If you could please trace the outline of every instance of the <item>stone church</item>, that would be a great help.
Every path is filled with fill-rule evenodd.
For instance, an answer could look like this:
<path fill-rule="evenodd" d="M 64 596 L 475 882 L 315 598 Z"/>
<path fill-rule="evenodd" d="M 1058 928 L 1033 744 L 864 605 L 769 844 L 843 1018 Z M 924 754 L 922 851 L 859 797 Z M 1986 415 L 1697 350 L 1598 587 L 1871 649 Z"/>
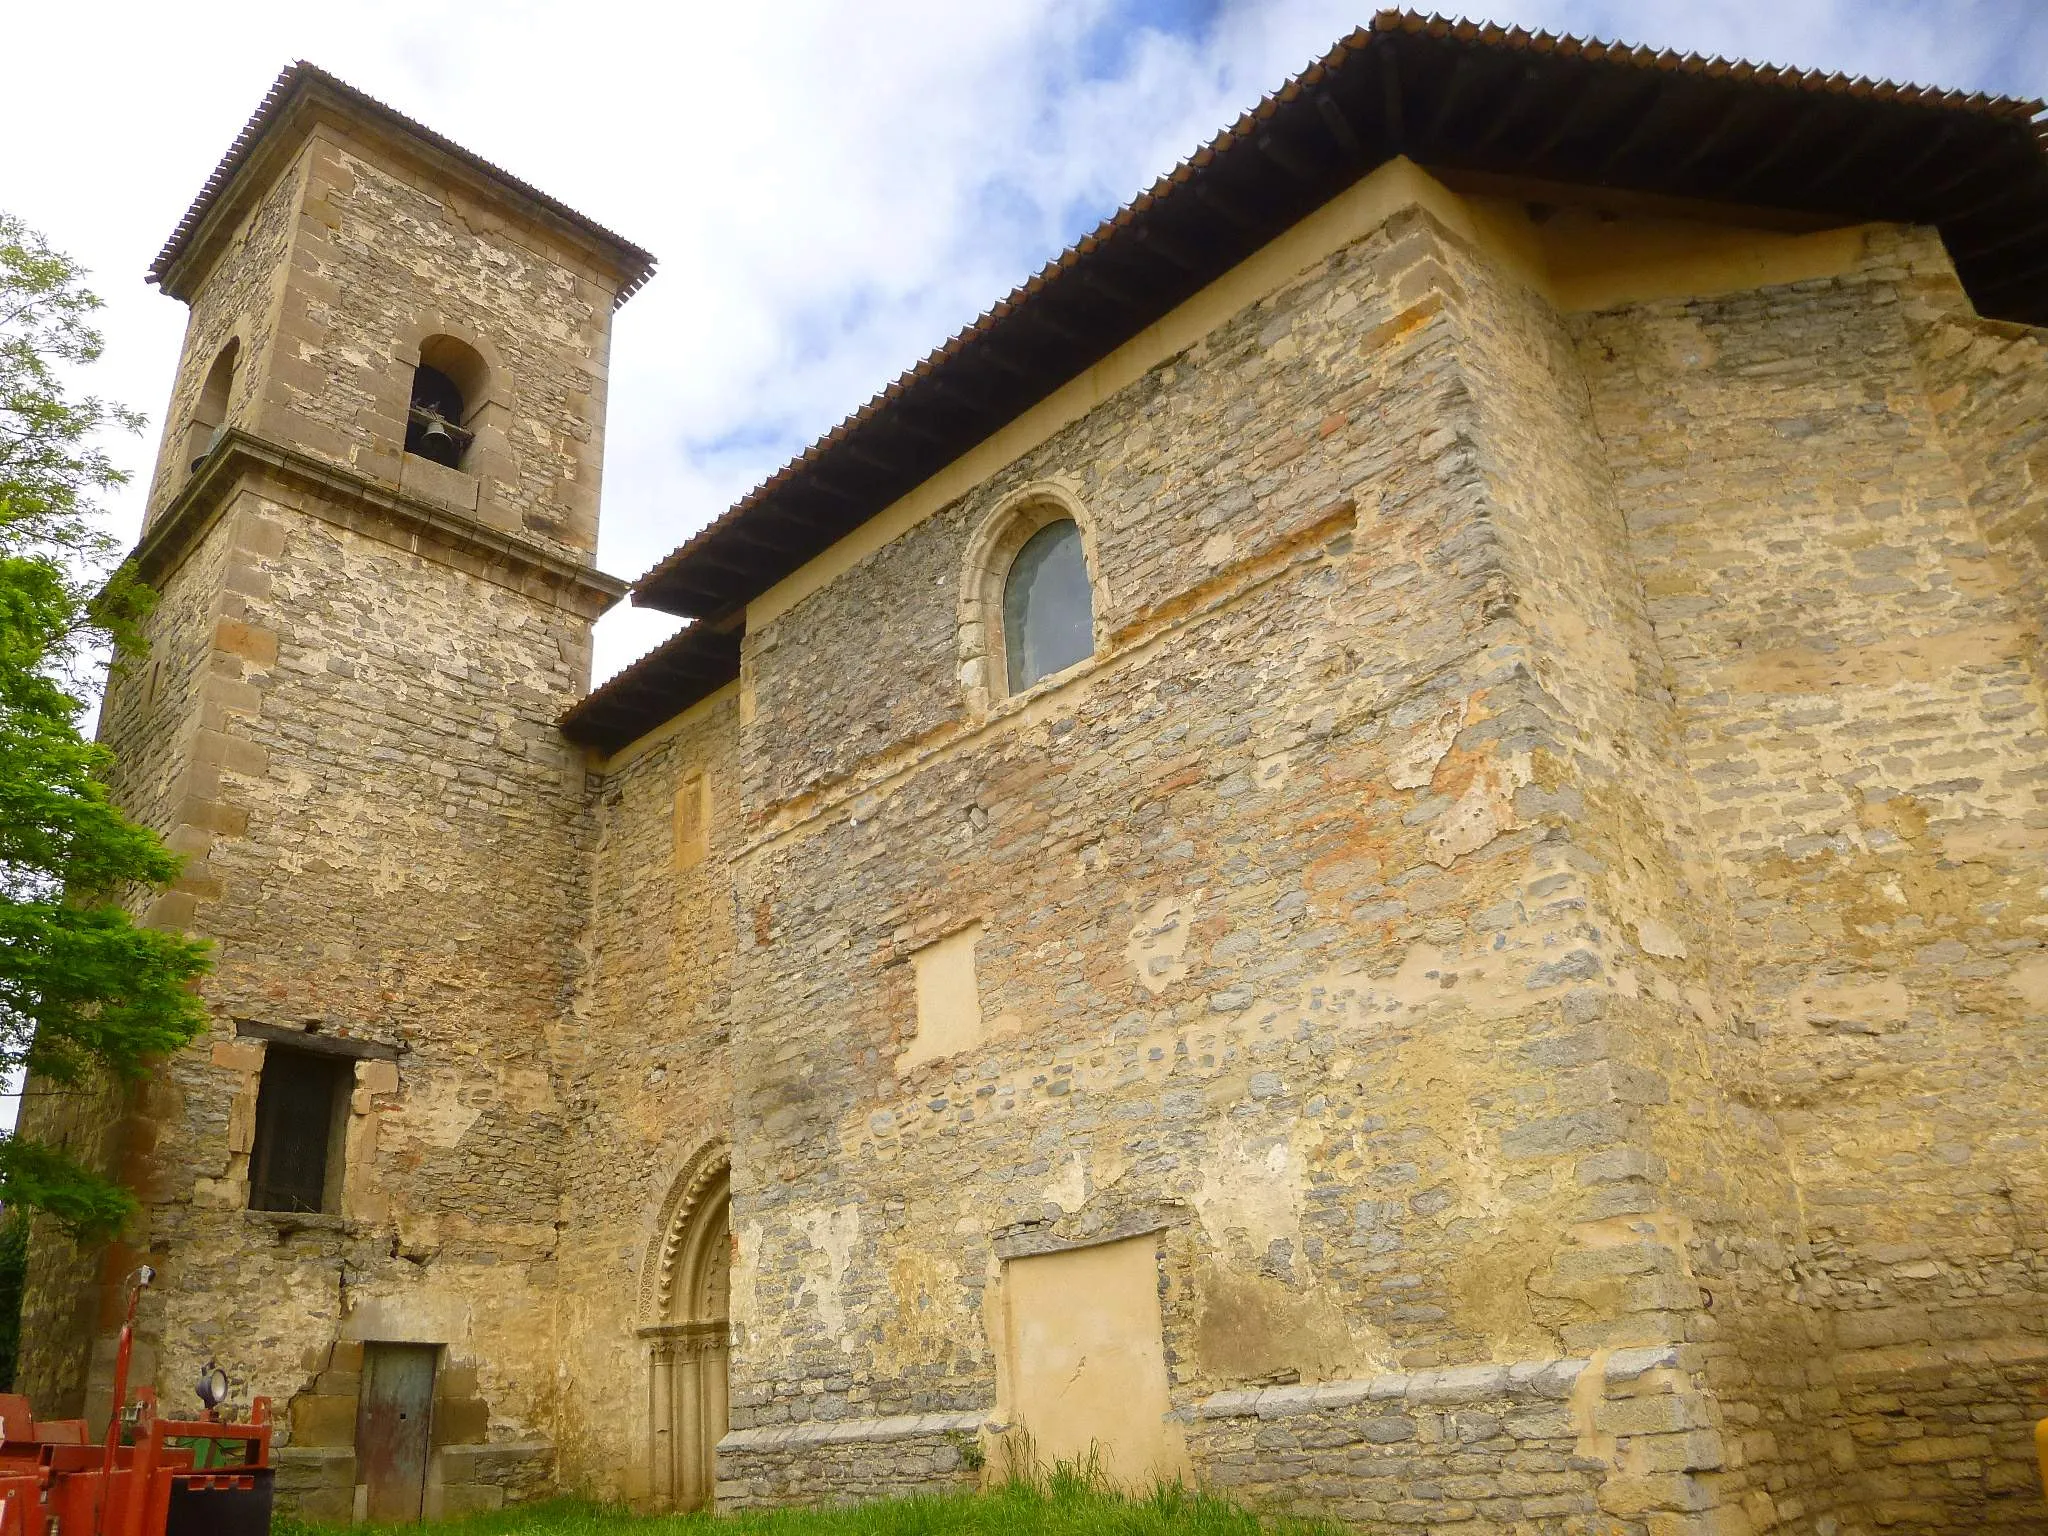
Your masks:
<path fill-rule="evenodd" d="M 138 1371 L 175 1403 L 207 1360 L 280 1406 L 284 1499 L 328 1520 L 444 1513 L 571 1489 L 652 1506 L 758 1506 L 967 1487 L 1020 1458 L 1096 1454 L 1120 1482 L 1188 1477 L 1257 1506 L 1402 1527 L 1629 1536 L 2048 1531 L 2029 1438 L 2048 1391 L 2048 161 L 2039 104 L 1631 49 L 1388 12 L 1339 44 L 630 585 L 595 568 L 610 328 L 653 259 L 545 194 L 307 64 L 285 71 L 163 249 L 150 277 L 191 311 L 137 561 L 161 594 L 148 659 L 115 670 L 103 714 L 122 801 L 187 860 L 147 919 L 212 938 L 211 1033 L 118 1102 L 30 1098 L 30 1127 L 124 1171 L 145 1204 L 121 1244 L 84 1253 L 37 1233 L 24 1372 L 41 1405 L 103 1413 L 127 1275 L 147 1261 Z M 591 622 L 622 596 L 689 621 L 672 640 L 590 691 Z"/>

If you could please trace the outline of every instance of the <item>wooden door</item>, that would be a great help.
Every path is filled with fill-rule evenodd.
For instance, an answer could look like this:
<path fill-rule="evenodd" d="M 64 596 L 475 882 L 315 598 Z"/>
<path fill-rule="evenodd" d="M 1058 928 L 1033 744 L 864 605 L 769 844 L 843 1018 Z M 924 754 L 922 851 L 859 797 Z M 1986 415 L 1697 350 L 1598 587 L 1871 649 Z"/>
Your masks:
<path fill-rule="evenodd" d="M 367 1518 L 373 1521 L 416 1521 L 421 1517 L 427 1467 L 437 1346 L 371 1343 L 365 1345 L 357 1430 L 357 1482 L 367 1485 Z"/>

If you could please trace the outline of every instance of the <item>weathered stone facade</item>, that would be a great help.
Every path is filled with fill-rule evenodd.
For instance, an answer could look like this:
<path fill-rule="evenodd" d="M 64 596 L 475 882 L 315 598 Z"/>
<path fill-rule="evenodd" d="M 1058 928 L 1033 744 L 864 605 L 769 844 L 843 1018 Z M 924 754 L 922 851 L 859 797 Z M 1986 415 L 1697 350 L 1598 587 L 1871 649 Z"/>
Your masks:
<path fill-rule="evenodd" d="M 2048 1410 L 2047 1115 L 2032 1064 L 2048 1057 L 2041 519 L 2048 514 L 2048 375 L 2039 332 L 1977 319 L 1932 231 L 1884 224 L 1788 233 L 1668 208 L 1546 207 L 1392 161 L 748 608 L 739 677 L 618 753 L 580 757 L 552 724 L 585 683 L 608 288 L 565 237 L 478 215 L 404 156 L 314 133 L 198 291 L 180 401 L 261 294 L 276 323 L 247 327 L 231 494 L 160 471 L 158 671 L 109 695 L 124 798 L 194 858 L 158 916 L 219 937 L 215 1038 L 165 1067 L 124 1145 L 149 1182 L 147 1368 L 167 1386 L 213 1354 L 292 1407 L 289 1464 L 304 1508 L 347 1514 L 360 1351 L 378 1340 L 439 1344 L 435 1488 L 448 1508 L 560 1486 L 661 1503 L 710 1491 L 732 1507 L 964 1486 L 1026 1434 L 1057 1445 L 1031 1370 L 1103 1318 L 1131 1345 L 1072 1404 L 1122 1466 L 1194 1476 L 1261 1505 L 1401 1525 L 1616 1534 L 2044 1530 L 2028 1425 Z M 248 1143 L 265 1050 L 307 1024 L 360 1043 L 339 1213 L 288 1217 L 245 1211 Z M 1093 585 L 1094 655 L 1013 698 L 992 681 L 985 581 L 1019 518 L 1078 523 Z M 468 501 L 396 450 L 408 366 L 439 332 L 467 339 L 510 381 Z M 79 1376 L 57 1249 L 37 1251 L 42 1382 Z M 1115 1303 L 1076 1278 L 1113 1243 L 1143 1274 Z M 126 1251 L 102 1265 L 101 1342 Z M 1156 1425 L 1115 1419 L 1156 1390 Z"/>

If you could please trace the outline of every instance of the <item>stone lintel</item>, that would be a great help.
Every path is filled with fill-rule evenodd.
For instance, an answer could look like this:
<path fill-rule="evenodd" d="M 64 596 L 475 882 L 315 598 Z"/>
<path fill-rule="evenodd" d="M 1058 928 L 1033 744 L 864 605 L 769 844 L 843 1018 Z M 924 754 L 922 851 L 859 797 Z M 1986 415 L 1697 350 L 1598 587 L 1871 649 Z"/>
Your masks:
<path fill-rule="evenodd" d="M 1431 1369 L 1330 1382 L 1220 1391 L 1194 1405 L 1192 1416 L 1203 1419 L 1288 1417 L 1353 1407 L 1365 1401 L 1433 1405 L 1504 1400 L 1566 1400 L 1591 1362 L 1581 1357 Z M 1667 1351 L 1644 1349 L 1630 1354 L 1655 1355 L 1664 1363 Z"/>
<path fill-rule="evenodd" d="M 717 1444 L 721 1453 L 763 1449 L 784 1449 L 852 1442 L 871 1443 L 904 1440 L 936 1435 L 975 1433 L 991 1420 L 986 1410 L 808 1422 L 729 1431 Z"/>
<path fill-rule="evenodd" d="M 402 1046 L 357 1037 L 268 1024 L 237 1017 L 234 1030 L 238 1037 L 280 1044 L 313 1053 L 356 1059 L 398 1060 L 403 1053 Z"/>
<path fill-rule="evenodd" d="M 628 583 L 455 513 L 434 502 L 236 428 L 226 431 L 198 472 L 147 531 L 131 556 L 144 580 L 157 586 L 190 555 L 249 479 L 285 505 L 392 546 L 436 560 L 553 607 L 565 608 L 591 621 L 610 608 L 626 592 Z"/>
<path fill-rule="evenodd" d="M 1169 1230 L 1175 1223 L 1161 1219 L 1156 1212 L 1136 1213 L 1114 1222 L 1104 1230 L 1079 1238 L 1062 1237 L 1051 1224 L 1031 1223 L 995 1236 L 991 1248 L 998 1259 L 1025 1258 L 1097 1247 Z"/>

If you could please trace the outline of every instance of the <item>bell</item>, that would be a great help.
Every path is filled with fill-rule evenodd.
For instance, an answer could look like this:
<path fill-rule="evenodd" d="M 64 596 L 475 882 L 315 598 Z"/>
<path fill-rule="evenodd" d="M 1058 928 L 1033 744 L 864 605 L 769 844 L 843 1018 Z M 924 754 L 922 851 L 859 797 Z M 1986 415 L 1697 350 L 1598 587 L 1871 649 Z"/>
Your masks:
<path fill-rule="evenodd" d="M 447 426 L 443 421 L 436 417 L 429 422 L 422 432 L 421 439 L 423 446 L 444 450 L 453 446 L 454 439 Z"/>

